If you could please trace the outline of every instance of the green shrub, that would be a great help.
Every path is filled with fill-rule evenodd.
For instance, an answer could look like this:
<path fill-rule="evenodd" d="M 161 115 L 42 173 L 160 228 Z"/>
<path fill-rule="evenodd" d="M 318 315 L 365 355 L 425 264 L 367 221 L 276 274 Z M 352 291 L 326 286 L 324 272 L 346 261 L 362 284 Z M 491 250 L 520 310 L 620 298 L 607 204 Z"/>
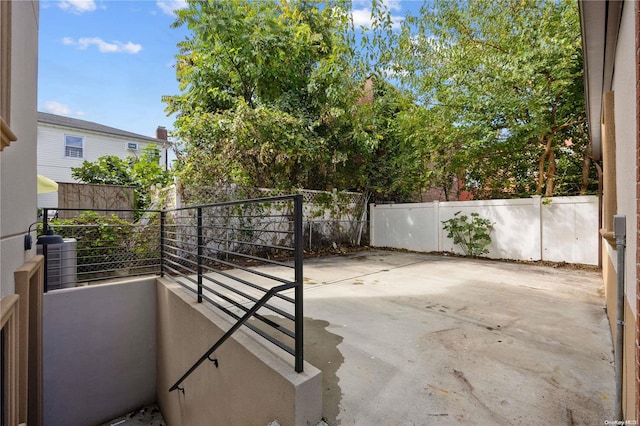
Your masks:
<path fill-rule="evenodd" d="M 113 214 L 109 216 L 102 216 L 92 211 L 84 211 L 75 218 L 71 219 L 55 219 L 50 222 L 56 233 L 64 238 L 75 238 L 77 241 L 76 245 L 77 255 L 78 279 L 83 280 L 89 278 L 96 278 L 110 275 L 110 272 L 129 267 L 134 256 L 133 247 L 134 226 L 128 221 L 124 220 Z"/>
<path fill-rule="evenodd" d="M 466 215 L 462 215 L 458 210 L 450 220 L 443 221 L 443 229 L 448 232 L 447 237 L 453 239 L 454 244 L 459 245 L 462 249 L 464 254 L 470 256 L 478 256 L 490 252 L 487 248 L 491 242 L 491 233 L 493 229 L 493 224 L 487 219 L 480 217 L 478 213 L 471 213 L 470 218 Z"/>

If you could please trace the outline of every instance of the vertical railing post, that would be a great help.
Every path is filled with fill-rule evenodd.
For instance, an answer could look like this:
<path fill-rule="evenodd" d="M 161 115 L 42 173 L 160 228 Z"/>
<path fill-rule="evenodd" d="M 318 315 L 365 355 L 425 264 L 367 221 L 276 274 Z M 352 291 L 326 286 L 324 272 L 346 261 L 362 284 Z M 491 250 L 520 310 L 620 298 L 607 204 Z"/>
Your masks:
<path fill-rule="evenodd" d="M 160 214 L 160 276 L 163 277 L 164 275 L 165 247 L 165 229 L 166 211 L 162 210 Z"/>
<path fill-rule="evenodd" d="M 203 267 L 202 269 L 203 243 L 204 245 L 203 238 L 202 213 L 202 207 L 198 207 L 197 210 L 197 293 L 198 303 L 202 303 L 202 275 Z"/>
<path fill-rule="evenodd" d="M 44 259 L 44 267 L 43 292 L 46 293 L 48 292 L 48 272 L 49 274 L 48 265 L 48 244 L 42 244 L 42 252 Z M 46 235 L 48 228 L 48 208 L 43 208 L 43 228 L 42 235 Z"/>
<path fill-rule="evenodd" d="M 47 208 L 43 208 L 43 226 L 42 235 L 46 235 L 46 233 L 48 229 L 48 213 L 49 209 Z"/>
<path fill-rule="evenodd" d="M 302 372 L 304 359 L 303 350 L 303 323 L 304 319 L 303 314 L 303 228 L 303 205 L 303 196 L 300 194 L 294 196 L 294 242 L 295 264 L 295 281 L 296 285 L 295 290 L 295 372 Z"/>

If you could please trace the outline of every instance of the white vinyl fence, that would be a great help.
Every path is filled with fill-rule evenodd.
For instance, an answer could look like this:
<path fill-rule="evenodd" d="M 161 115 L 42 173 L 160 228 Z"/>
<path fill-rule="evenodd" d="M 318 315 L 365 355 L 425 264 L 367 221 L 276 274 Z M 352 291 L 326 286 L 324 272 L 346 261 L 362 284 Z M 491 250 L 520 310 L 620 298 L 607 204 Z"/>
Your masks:
<path fill-rule="evenodd" d="M 425 252 L 438 251 L 450 251 L 461 253 L 460 247 L 455 247 L 441 224 L 459 211 L 467 215 L 476 212 L 483 218 L 489 219 L 495 226 L 491 236 L 492 240 L 487 257 L 520 260 L 540 260 L 594 265 L 598 265 L 598 197 L 586 196 L 543 198 L 535 196 L 527 199 L 465 201 L 372 205 L 370 211 L 370 245 L 376 247 L 391 247 Z"/>

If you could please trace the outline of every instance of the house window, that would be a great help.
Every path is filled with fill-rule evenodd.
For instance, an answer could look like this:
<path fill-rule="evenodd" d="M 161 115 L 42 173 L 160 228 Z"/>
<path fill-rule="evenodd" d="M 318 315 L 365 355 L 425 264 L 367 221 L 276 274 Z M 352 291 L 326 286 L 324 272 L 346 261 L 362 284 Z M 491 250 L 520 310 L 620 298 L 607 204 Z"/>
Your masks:
<path fill-rule="evenodd" d="M 84 158 L 84 142 L 82 137 L 65 135 L 65 157 L 74 158 Z"/>

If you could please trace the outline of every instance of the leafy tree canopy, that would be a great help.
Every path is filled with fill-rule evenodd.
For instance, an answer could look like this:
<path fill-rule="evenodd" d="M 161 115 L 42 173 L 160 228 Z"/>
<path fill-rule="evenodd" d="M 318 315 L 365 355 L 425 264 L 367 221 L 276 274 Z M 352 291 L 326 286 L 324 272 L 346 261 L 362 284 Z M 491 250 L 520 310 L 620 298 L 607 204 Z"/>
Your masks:
<path fill-rule="evenodd" d="M 582 55 L 577 5 L 570 0 L 508 2 L 486 1 L 458 2 L 445 0 L 425 3 L 419 16 L 405 19 L 401 32 L 393 34 L 379 65 L 394 74 L 421 107 L 419 111 L 404 118 L 405 135 L 428 166 L 431 184 L 439 184 L 451 174 L 466 179 L 467 187 L 481 197 L 503 197 L 507 195 L 543 194 L 547 196 L 585 192 L 590 188 L 590 149 L 587 135 L 582 72 Z"/>
<path fill-rule="evenodd" d="M 245 185 L 287 188 L 304 186 L 308 188 L 361 187 L 363 169 L 371 148 L 355 137 L 353 118 L 363 79 L 354 64 L 353 36 L 346 2 L 228 0 L 224 1 L 190 1 L 187 8 L 179 11 L 175 26 L 188 26 L 193 35 L 179 45 L 176 70 L 182 94 L 164 97 L 168 113 L 176 113 L 175 134 L 184 144 L 177 156 L 177 170 L 183 184 L 237 183 Z"/>
<path fill-rule="evenodd" d="M 423 189 L 432 186 L 448 188 L 460 177 L 477 197 L 487 198 L 536 194 L 561 195 L 584 193 L 593 189 L 594 175 L 587 134 L 582 81 L 582 57 L 577 6 L 570 0 L 505 2 L 476 0 L 472 2 L 426 1 L 418 16 L 406 16 L 399 31 L 384 3 L 372 0 L 372 29 L 355 31 L 350 16 L 350 2 L 345 0 L 315 1 L 244 0 L 204 1 L 188 0 L 188 8 L 179 11 L 174 25 L 189 27 L 191 36 L 179 44 L 176 68 L 181 94 L 164 97 L 168 113 L 176 113 L 174 136 L 183 142 L 177 154 L 176 170 L 183 184 L 210 185 L 224 183 L 282 188 L 349 189 L 373 191 L 378 199 L 411 200 Z"/>

